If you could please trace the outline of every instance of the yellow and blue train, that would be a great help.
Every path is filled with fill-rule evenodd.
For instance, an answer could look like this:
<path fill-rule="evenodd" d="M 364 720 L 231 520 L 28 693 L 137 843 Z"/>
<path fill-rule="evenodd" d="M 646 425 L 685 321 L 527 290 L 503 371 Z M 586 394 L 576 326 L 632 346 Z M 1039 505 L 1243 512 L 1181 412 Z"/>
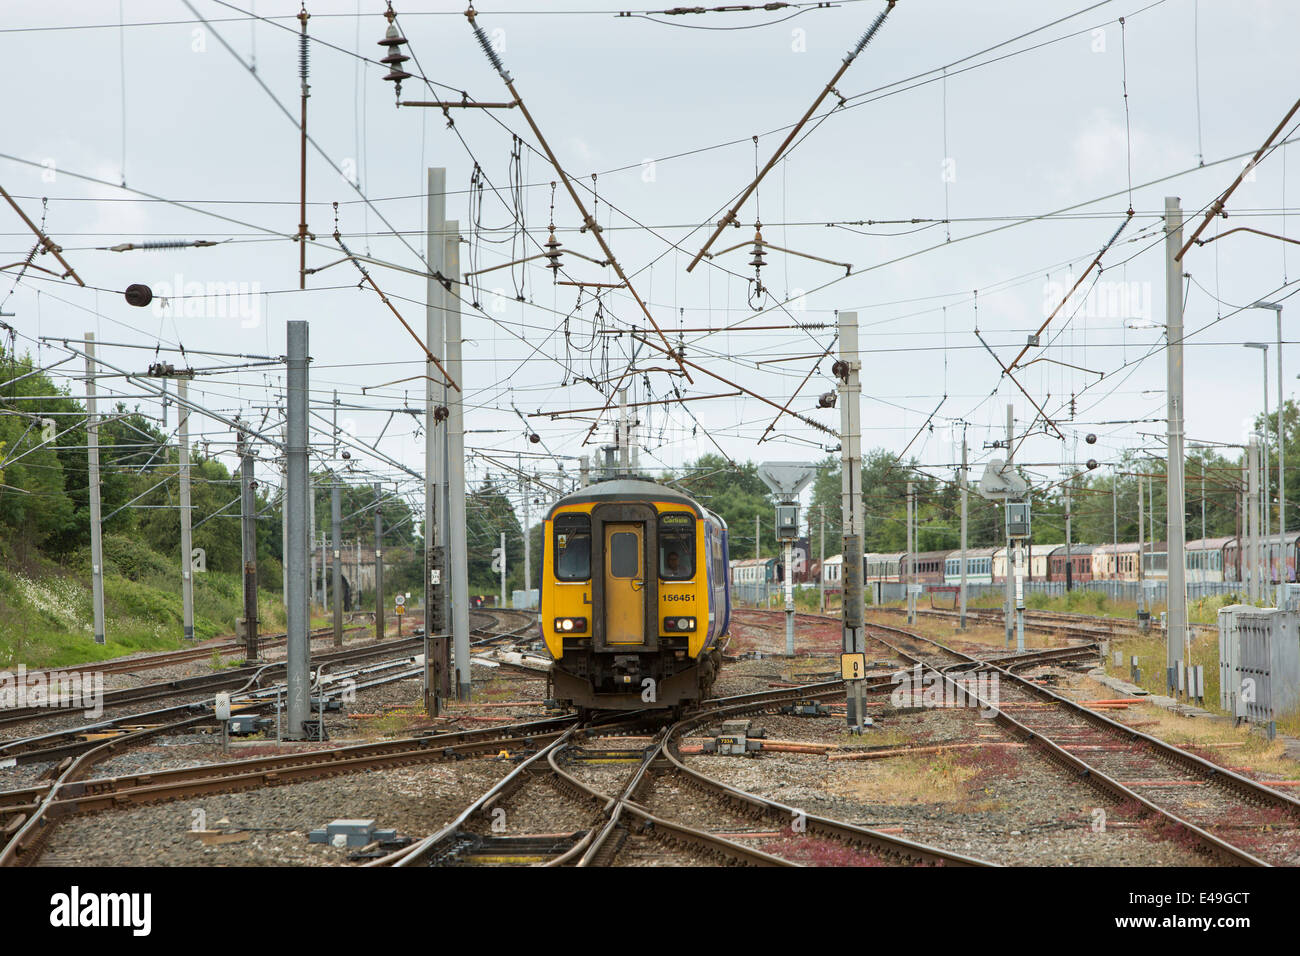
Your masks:
<path fill-rule="evenodd" d="M 558 500 L 545 516 L 540 584 L 540 632 L 553 659 L 552 694 L 556 700 L 582 710 L 680 709 L 707 696 L 721 665 L 720 644 L 729 631 L 730 595 L 727 525 L 721 518 L 678 490 L 637 478 L 613 478 L 592 484 Z"/>

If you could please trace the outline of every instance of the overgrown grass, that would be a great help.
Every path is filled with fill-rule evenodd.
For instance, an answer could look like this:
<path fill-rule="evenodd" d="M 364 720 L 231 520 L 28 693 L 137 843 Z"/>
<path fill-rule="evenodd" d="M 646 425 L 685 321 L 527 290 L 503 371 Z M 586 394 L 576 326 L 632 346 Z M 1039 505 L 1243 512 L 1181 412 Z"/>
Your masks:
<path fill-rule="evenodd" d="M 1105 670 L 1111 676 L 1131 680 L 1131 658 L 1136 655 L 1140 676 L 1139 685 L 1152 694 L 1163 695 L 1169 693 L 1166 684 L 1166 644 L 1164 632 L 1154 629 L 1148 634 L 1112 640 Z M 1218 641 L 1214 633 L 1193 633 L 1191 637 L 1190 664 L 1203 666 L 1205 689 L 1204 709 L 1216 714 L 1231 716 L 1219 706 L 1220 683 Z M 1277 730 L 1285 735 L 1300 736 L 1300 711 L 1283 716 L 1277 722 Z M 1116 651 L 1121 654 L 1121 664 L 1116 667 L 1113 656 Z"/>
<path fill-rule="evenodd" d="M 1137 620 L 1137 602 L 1113 601 L 1104 592 L 1082 589 L 1077 589 L 1062 595 L 1049 595 L 1039 592 L 1029 592 L 1026 596 L 1026 607 L 1033 610 L 1089 614 L 1095 616 Z M 1232 604 L 1247 603 L 1241 594 L 1206 596 L 1188 603 L 1188 622 L 1210 625 L 1216 624 L 1218 609 Z M 985 595 L 968 602 L 970 607 L 989 608 L 1001 608 L 1002 601 L 1001 595 Z M 1149 608 L 1153 620 L 1158 620 L 1161 613 L 1168 609 L 1165 603 L 1153 602 Z M 1260 607 L 1264 602 L 1256 602 Z"/>
<path fill-rule="evenodd" d="M 24 572 L 0 567 L 0 668 L 25 664 L 31 667 L 60 666 L 120 656 L 142 651 L 175 649 L 184 645 L 180 574 L 173 564 L 129 538 L 108 535 L 105 539 L 105 645 L 94 644 L 89 554 L 73 556 L 66 567 L 43 559 L 29 560 Z M 194 576 L 195 635 L 199 640 L 234 633 L 235 619 L 242 615 L 242 585 L 238 574 L 210 572 Z M 258 600 L 262 630 L 283 629 L 284 615 L 278 596 L 269 594 Z"/>

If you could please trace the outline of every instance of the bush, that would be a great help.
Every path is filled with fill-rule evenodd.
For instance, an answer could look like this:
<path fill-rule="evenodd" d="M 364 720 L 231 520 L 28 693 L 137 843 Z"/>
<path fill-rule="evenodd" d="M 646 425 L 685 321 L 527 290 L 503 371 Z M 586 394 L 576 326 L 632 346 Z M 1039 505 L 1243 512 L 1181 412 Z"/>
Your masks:
<path fill-rule="evenodd" d="M 138 581 L 150 575 L 172 575 L 179 579 L 180 569 L 179 552 L 172 562 L 128 535 L 104 535 L 103 546 L 106 579 L 114 572 L 132 581 Z"/>

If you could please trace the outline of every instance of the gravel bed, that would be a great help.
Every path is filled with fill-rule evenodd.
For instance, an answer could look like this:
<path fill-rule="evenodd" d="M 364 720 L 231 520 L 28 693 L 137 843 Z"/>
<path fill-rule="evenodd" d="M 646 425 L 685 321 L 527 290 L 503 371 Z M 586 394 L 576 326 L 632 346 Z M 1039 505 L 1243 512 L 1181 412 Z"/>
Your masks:
<path fill-rule="evenodd" d="M 524 782 L 488 815 L 477 815 L 466 824 L 467 831 L 487 836 L 508 837 L 544 833 L 569 833 L 587 830 L 600 821 L 599 809 L 594 802 L 572 797 L 555 786 L 552 773 L 539 771 Z M 502 813 L 496 813 L 498 806 Z"/>
<path fill-rule="evenodd" d="M 824 755 L 772 752 L 749 758 L 700 754 L 685 757 L 690 767 L 730 784 L 814 814 L 896 831 L 896 835 L 1005 865 L 1206 865 L 1213 862 L 1175 835 L 1162 835 L 1062 771 L 1031 748 L 984 747 L 872 760 L 829 761 Z M 360 817 L 417 839 L 437 830 L 512 768 L 505 759 L 486 758 L 362 773 L 299 784 L 70 818 L 53 831 L 44 865 L 347 865 L 346 851 L 306 843 L 306 832 L 337 818 Z M 972 710 L 928 710 L 909 714 L 873 705 L 878 727 L 859 738 L 845 733 L 843 714 L 820 718 L 757 713 L 750 718 L 770 739 L 824 743 L 843 748 L 965 742 L 994 744 L 1010 738 Z M 874 865 L 883 861 L 817 838 L 794 833 L 773 818 L 750 818 L 670 773 L 655 776 L 643 799 L 653 813 L 702 829 L 759 835 L 730 838 L 809 865 Z M 839 624 L 799 620 L 801 658 L 770 656 L 784 651 L 784 624 L 779 615 L 743 615 L 729 653 L 760 651 L 765 657 L 726 663 L 712 693 L 722 696 L 770 690 L 770 685 L 837 672 Z M 473 664 L 474 705 L 450 704 L 435 730 L 474 729 L 547 716 L 541 705 L 547 682 L 519 672 Z M 493 832 L 489 817 L 471 822 L 470 829 L 491 836 L 583 830 L 596 821 L 593 805 L 566 795 L 541 771 L 501 803 L 506 829 Z M 421 680 L 414 678 L 358 692 L 358 700 L 324 717 L 332 745 L 410 734 L 400 714 L 410 714 L 418 726 Z M 235 747 L 223 758 L 217 735 L 203 733 L 161 738 L 103 763 L 95 775 L 135 773 L 253 756 L 257 744 Z M 717 863 L 698 851 L 673 847 L 633 829 L 614 861 L 619 866 L 710 865 Z M 570 763 L 565 772 L 606 794 L 619 794 L 639 765 Z M 205 811 L 208 828 L 254 830 L 247 842 L 206 847 L 189 833 L 196 808 Z M 0 787 L 28 787 L 45 766 L 0 770 Z M 378 720 L 351 718 L 347 712 L 379 713 L 401 703 L 418 706 Z M 615 739 L 594 737 L 580 743 L 585 748 L 619 747 Z M 141 672 L 148 683 L 161 679 L 168 667 Z M 207 660 L 178 666 L 208 672 Z M 1106 812 L 1106 827 L 1094 833 L 1099 811 Z M 887 703 L 886 695 L 871 695 L 868 702 Z M 509 701 L 518 706 L 474 706 Z"/>
<path fill-rule="evenodd" d="M 419 839 L 445 826 L 473 799 L 510 771 L 509 762 L 493 758 L 451 763 L 435 763 L 369 772 L 233 794 L 218 794 L 119 811 L 112 811 L 66 819 L 55 828 L 39 865 L 114 866 L 269 866 L 288 865 L 347 866 L 347 850 L 307 842 L 307 832 L 340 818 L 374 819 L 379 828 L 396 828 L 399 834 Z M 201 811 L 208 829 L 253 831 L 248 841 L 206 847 L 189 832 L 200 818 L 194 811 Z"/>
<path fill-rule="evenodd" d="M 114 717 L 142 713 L 211 698 L 213 692 L 194 691 L 167 697 L 105 707 L 101 716 L 87 716 L 83 710 L 55 711 L 39 715 L 21 723 L 7 726 L 0 734 L 0 741 L 72 729 Z M 203 659 L 133 672 L 104 674 L 104 691 L 133 688 L 214 673 L 210 660 Z M 344 646 L 357 646 L 372 642 L 374 635 L 363 632 L 353 635 L 345 634 Z M 269 661 L 283 660 L 286 649 L 282 646 L 268 650 L 263 657 Z M 313 650 L 333 649 L 332 643 L 327 638 L 313 641 Z M 234 661 L 236 657 L 228 657 L 227 661 Z"/>
<path fill-rule="evenodd" d="M 871 827 L 900 827 L 902 837 L 1006 865 L 1206 865 L 1207 859 L 1171 840 L 1159 840 L 1148 828 L 1130 828 L 1120 808 L 1105 803 L 1094 791 L 1066 777 L 1056 766 L 1029 749 L 989 748 L 879 760 L 831 761 L 820 755 L 772 753 L 750 758 L 700 754 L 686 757 L 687 766 L 721 781 L 808 812 Z M 923 722 L 931 740 L 971 740 L 994 726 L 962 712 L 937 710 L 899 717 L 899 722 Z M 1109 824 L 1103 832 L 1093 832 L 1094 810 L 1104 810 Z M 898 785 L 899 773 L 916 777 Z M 902 759 L 906 765 L 886 766 Z"/>
<path fill-rule="evenodd" d="M 631 831 L 614 858 L 614 865 L 622 867 L 682 867 L 717 866 L 717 861 L 689 848 L 671 844 L 662 839 L 655 838 Z"/>
<path fill-rule="evenodd" d="M 567 774 L 600 793 L 610 797 L 618 797 L 639 767 L 639 762 L 624 762 L 600 764 L 577 761 L 569 763 L 557 761 Z"/>
<path fill-rule="evenodd" d="M 76 729 L 116 717 L 135 715 L 193 702 L 198 699 L 198 695 L 192 693 L 109 707 L 105 707 L 103 714 L 97 717 L 87 716 L 81 709 L 61 712 L 53 711 L 20 723 L 6 726 L 0 736 L 0 743 L 28 737 Z"/>
<path fill-rule="evenodd" d="M 18 765 L 0 769 L 0 791 L 23 789 L 29 788 L 42 783 L 41 777 L 53 767 L 53 762 L 38 762 L 29 764 Z"/>

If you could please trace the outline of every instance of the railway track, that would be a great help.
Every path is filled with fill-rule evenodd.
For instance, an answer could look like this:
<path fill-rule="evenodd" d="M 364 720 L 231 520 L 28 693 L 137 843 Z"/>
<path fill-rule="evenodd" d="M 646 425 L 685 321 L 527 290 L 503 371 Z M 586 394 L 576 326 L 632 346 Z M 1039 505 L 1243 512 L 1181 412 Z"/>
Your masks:
<path fill-rule="evenodd" d="M 1046 611 L 1027 609 L 1025 613 L 1025 629 L 1037 633 L 1054 634 L 1063 633 L 1073 637 L 1088 639 L 1137 636 L 1143 633 L 1136 622 L 1125 619 L 1104 617 L 1076 612 Z M 1003 626 L 1003 611 L 999 608 L 967 608 L 967 618 L 989 626 Z M 957 621 L 960 617 L 960 612 L 943 608 L 917 608 L 917 613 Z M 905 608 L 893 606 L 872 606 L 868 610 L 902 616 L 906 614 Z M 1217 633 L 1217 625 L 1188 624 L 1194 630 Z"/>
<path fill-rule="evenodd" d="M 104 694 L 104 707 L 114 707 L 149 700 L 195 694 L 201 695 L 199 700 L 175 704 L 149 711 L 120 715 L 85 724 L 12 739 L 0 744 L 0 759 L 14 759 L 19 763 L 59 760 L 90 748 L 107 734 L 126 735 L 133 732 L 155 735 L 211 718 L 214 699 L 206 696 L 221 690 L 232 691 L 232 704 L 247 712 L 262 709 L 275 703 L 275 689 L 260 686 L 264 680 L 282 675 L 285 670 L 284 661 L 253 668 L 245 668 L 132 689 L 116 697 Z M 316 655 L 311 663 L 317 668 L 324 664 L 358 664 L 378 658 L 408 658 L 420 648 L 420 638 L 404 638 L 399 640 L 351 647 Z M 74 713 L 80 709 L 24 708 L 31 713 L 7 714 L 0 718 L 0 725 Z"/>
<path fill-rule="evenodd" d="M 212 673 L 152 683 L 105 692 L 101 701 L 106 709 L 162 698 L 194 693 L 198 694 L 242 686 L 252 675 L 264 672 L 269 668 L 274 672 L 282 671 L 286 665 L 284 660 L 268 664 L 248 665 Z M 49 716 L 84 711 L 84 704 L 73 706 L 33 706 L 0 709 L 0 727 Z M 398 640 L 367 645 L 367 648 L 382 649 L 381 653 L 391 649 L 408 649 L 415 646 L 416 638 L 403 638 Z M 346 659 L 356 648 L 345 648 L 341 650 L 324 652 L 313 655 L 313 661 L 326 661 Z M 0 745 L 0 753 L 4 753 L 5 745 Z M 348 631 L 356 631 L 362 628 L 352 628 Z"/>
<path fill-rule="evenodd" d="M 8 839 L 0 853 L 0 865 L 27 865 L 35 860 L 54 825 L 69 815 L 122 808 L 213 793 L 228 793 L 271 786 L 279 786 L 343 774 L 496 753 L 505 747 L 532 746 L 558 738 L 576 724 L 576 717 L 564 716 L 482 729 L 456 731 L 339 748 L 326 748 L 285 755 L 254 758 L 173 770 L 82 780 L 69 776 L 73 765 L 57 780 L 47 785 L 0 792 L 0 819 L 6 820 L 0 835 Z"/>
<path fill-rule="evenodd" d="M 679 722 L 661 726 L 649 745 L 641 749 L 629 779 L 616 792 L 608 792 L 580 779 L 563 764 L 584 732 L 599 732 L 602 728 L 576 727 L 527 759 L 470 804 L 457 818 L 437 833 L 370 865 L 391 866 L 439 866 L 456 860 L 459 854 L 482 851 L 482 836 L 473 832 L 474 822 L 506 802 L 520 788 L 546 780 L 573 800 L 584 801 L 592 808 L 594 821 L 583 830 L 565 834 L 567 845 L 555 845 L 543 863 L 552 866 L 616 865 L 623 851 L 645 856 L 647 842 L 667 848 L 650 852 L 686 854 L 697 859 L 747 865 L 791 866 L 789 861 L 738 842 L 728 836 L 686 824 L 650 810 L 643 802 L 661 777 L 669 773 L 746 819 L 765 818 L 784 828 L 796 821 L 808 838 L 834 842 L 867 861 L 927 865 L 988 865 L 978 860 L 844 822 L 807 814 L 796 808 L 730 786 L 686 766 L 678 749 L 681 736 L 701 725 L 737 715 L 762 712 L 798 699 L 839 697 L 845 692 L 839 679 L 792 689 L 779 689 L 716 699 Z M 893 684 L 886 682 L 872 686 L 876 692 L 887 691 Z"/>
<path fill-rule="evenodd" d="M 450 759 L 494 749 L 516 738 L 512 730 L 503 727 L 438 735 L 439 747 L 432 751 L 426 737 L 348 748 L 336 748 L 295 755 L 83 782 L 93 765 L 156 736 L 183 731 L 213 719 L 213 703 L 210 699 L 117 718 L 95 724 L 11 741 L 0 745 L 0 759 L 17 763 L 58 761 L 51 784 L 0 792 L 0 839 L 6 840 L 0 852 L 0 866 L 32 860 L 48 836 L 51 826 L 68 813 L 192 795 L 292 782 L 340 773 L 435 759 Z M 356 663 L 413 651 L 422 643 L 422 634 L 411 637 L 316 655 L 317 693 L 329 696 L 320 683 L 323 664 Z M 268 673 L 284 669 L 283 662 L 218 675 L 249 695 L 238 702 L 242 712 L 258 711 L 276 703 L 277 688 L 253 689 Z M 485 614 L 488 624 L 509 629 L 476 628 L 477 645 L 513 639 L 536 620 L 529 612 Z M 357 672 L 356 689 L 418 676 L 420 668 L 399 666 L 377 677 L 378 665 Z M 557 718 L 524 726 L 526 734 L 545 733 L 554 721 L 573 722 L 576 718 Z M 175 682 L 164 682 L 175 695 Z M 199 690 L 206 691 L 216 686 L 205 684 Z"/>
<path fill-rule="evenodd" d="M 94 672 L 105 674 L 130 673 L 199 660 L 209 659 L 214 652 L 223 655 L 244 651 L 245 642 L 231 637 L 204 642 L 197 646 L 124 658 L 109 659 L 40 670 L 30 670 L 26 673 L 30 679 L 38 678 L 47 681 L 57 681 L 61 676 Z M 264 635 L 259 638 L 259 649 L 284 646 L 288 636 L 282 632 L 274 635 Z M 334 635 L 332 625 L 311 630 L 309 636 L 313 641 Z M 360 629 L 355 627 L 347 627 L 348 631 Z"/>
<path fill-rule="evenodd" d="M 113 709 L 147 701 L 195 695 L 201 697 L 223 690 L 241 690 L 282 673 L 287 665 L 280 661 L 266 665 L 248 666 L 207 674 L 158 682 L 104 693 L 102 701 L 104 709 Z M 88 734 L 103 735 L 123 726 L 139 726 L 155 724 L 193 709 L 194 703 L 185 703 L 145 712 L 137 712 L 38 735 L 29 735 L 0 743 L 0 760 L 36 749 L 51 748 L 59 741 L 70 741 Z M 530 612 L 505 610 L 477 611 L 480 624 L 471 631 L 475 638 L 470 645 L 478 647 L 516 639 L 535 624 L 535 616 Z M 412 636 L 313 654 L 312 667 L 325 663 L 353 662 L 414 652 L 422 645 L 422 631 Z M 64 707 L 31 706 L 0 710 L 0 727 L 84 712 L 84 706 Z M 74 744 L 59 750 L 49 750 L 40 755 L 26 754 L 20 762 L 42 759 L 60 759 L 78 750 Z M 333 634 L 327 628 L 321 634 Z"/>
<path fill-rule="evenodd" d="M 701 801 L 742 821 L 760 821 L 786 829 L 798 817 L 803 838 L 833 842 L 867 863 L 982 865 L 982 861 L 803 811 L 711 779 L 685 762 L 679 746 L 687 733 L 723 718 L 769 710 L 793 699 L 840 697 L 844 685 L 836 679 L 713 700 L 675 724 L 660 727 L 648 745 L 620 748 L 610 760 L 633 768 L 627 781 L 583 781 L 572 769 L 584 742 L 646 730 L 645 717 L 623 718 L 603 727 L 580 725 L 575 717 L 562 717 L 473 731 L 463 731 L 164 772 L 89 780 L 72 759 L 53 783 L 0 794 L 0 836 L 7 838 L 0 864 L 29 863 L 35 858 L 55 821 L 70 815 L 196 795 L 287 784 L 333 775 L 524 748 L 532 754 L 466 808 L 449 827 L 378 863 L 382 865 L 440 865 L 470 859 L 586 866 L 671 860 L 790 866 L 790 861 L 745 844 L 744 825 L 730 825 L 723 833 L 679 820 L 655 791 L 668 780 L 690 790 Z M 997 719 L 1018 738 L 1036 744 L 1057 762 L 1120 802 L 1134 803 L 1227 862 L 1257 865 L 1283 861 L 1276 852 L 1259 856 L 1216 831 L 1216 822 L 1185 818 L 1166 805 L 1170 789 L 1147 769 L 1147 788 L 1100 764 L 1125 750 L 1113 741 L 1091 742 L 1081 734 L 1090 727 L 1122 743 L 1140 738 L 1161 749 L 1162 759 L 1181 769 L 1195 764 L 1204 773 L 1204 786 L 1224 788 L 1226 773 L 1235 792 L 1245 787 L 1262 814 L 1235 827 L 1236 832 L 1271 825 L 1294 836 L 1298 802 L 1090 711 L 1016 674 L 1030 664 L 1067 663 L 1096 655 L 1095 646 L 1077 645 L 985 659 L 970 657 L 902 629 L 870 625 L 870 636 L 898 657 L 953 680 L 972 669 L 998 672 L 1004 687 L 1015 687 L 1015 700 L 1001 699 Z M 562 833 L 518 834 L 503 847 L 475 830 L 486 814 L 542 780 L 588 814 L 590 824 Z M 479 638 L 483 641 L 507 639 L 533 625 L 529 622 Z M 894 682 L 871 684 L 870 692 L 889 692 Z M 1069 713 L 1069 726 L 1047 713 Z M 1278 820 L 1277 810 L 1286 809 L 1287 821 Z"/>
<path fill-rule="evenodd" d="M 1233 865 L 1295 864 L 1300 858 L 1300 801 L 1184 750 L 1111 719 L 1017 673 L 1028 664 L 1042 662 L 1027 655 L 992 662 L 975 658 L 903 629 L 874 624 L 867 627 L 869 637 L 902 658 L 937 674 L 954 687 L 958 676 L 995 671 L 999 677 L 998 700 L 979 700 L 1011 735 L 1035 747 L 1060 766 L 1120 804 L 1135 807 L 1220 860 Z"/>

